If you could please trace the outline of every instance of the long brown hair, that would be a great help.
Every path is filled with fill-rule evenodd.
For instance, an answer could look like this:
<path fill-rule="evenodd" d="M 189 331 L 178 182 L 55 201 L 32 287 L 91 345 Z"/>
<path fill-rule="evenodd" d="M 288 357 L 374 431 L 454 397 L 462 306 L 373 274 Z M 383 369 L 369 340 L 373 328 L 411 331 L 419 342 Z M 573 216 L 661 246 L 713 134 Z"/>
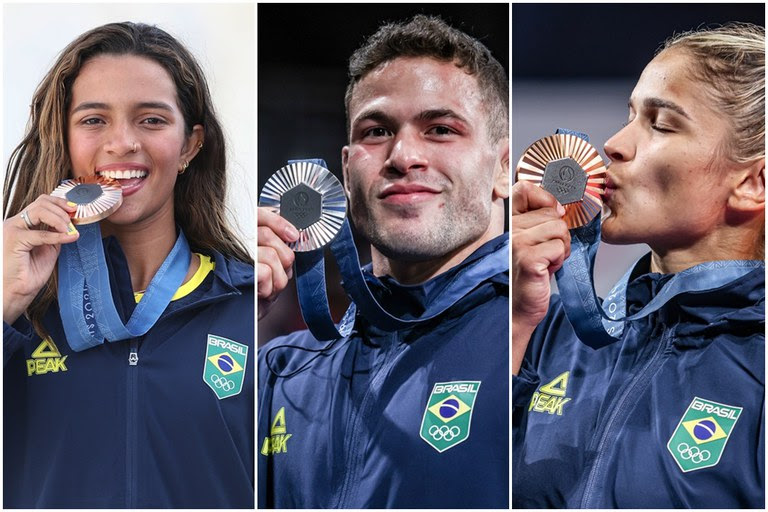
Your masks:
<path fill-rule="evenodd" d="M 64 179 L 71 176 L 71 165 L 66 142 L 67 113 L 71 102 L 72 86 L 85 62 L 99 55 L 133 55 L 152 59 L 167 71 L 175 84 L 179 105 L 183 114 L 187 136 L 195 124 L 204 125 L 205 136 L 202 149 L 190 163 L 186 172 L 178 177 L 174 191 L 175 220 L 182 229 L 193 250 L 216 250 L 227 256 L 252 264 L 253 260 L 245 244 L 239 240 L 227 223 L 225 202 L 226 186 L 226 152 L 224 136 L 213 107 L 206 79 L 192 54 L 179 42 L 165 31 L 146 24 L 125 22 L 107 24 L 84 33 L 67 46 L 35 91 L 25 137 L 13 152 L 8 164 L 4 192 L 4 219 L 15 215 L 42 194 L 48 194 Z M 37 332 L 43 336 L 42 317 L 56 297 L 56 272 L 27 312 Z"/>

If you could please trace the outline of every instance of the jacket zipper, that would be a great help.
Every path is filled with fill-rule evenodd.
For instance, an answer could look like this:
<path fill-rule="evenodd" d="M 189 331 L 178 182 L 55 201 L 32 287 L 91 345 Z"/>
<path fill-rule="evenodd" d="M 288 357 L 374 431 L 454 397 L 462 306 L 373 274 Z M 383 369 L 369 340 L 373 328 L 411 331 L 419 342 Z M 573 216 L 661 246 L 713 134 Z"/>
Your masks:
<path fill-rule="evenodd" d="M 138 419 L 137 408 L 137 398 L 138 348 L 139 339 L 132 339 L 130 342 L 130 348 L 128 360 L 127 377 L 127 385 L 126 402 L 127 406 L 126 437 L 126 502 L 127 508 L 136 508 L 137 488 L 136 490 L 137 444 L 137 423 Z"/>
<path fill-rule="evenodd" d="M 625 388 L 625 392 L 616 400 L 615 405 L 606 422 L 597 447 L 595 459 L 588 475 L 580 508 L 602 508 L 606 505 L 595 503 L 604 496 L 600 495 L 595 496 L 595 488 L 598 481 L 602 480 L 602 466 L 606 457 L 621 429 L 620 426 L 624 424 L 628 413 L 636 402 L 629 399 L 638 397 L 650 383 L 651 378 L 661 366 L 660 361 L 668 342 L 671 333 L 664 331 L 651 357 L 646 364 L 629 383 Z"/>
<path fill-rule="evenodd" d="M 138 413 L 137 409 L 138 395 L 138 365 L 139 361 L 138 348 L 139 343 L 144 336 L 130 340 L 127 374 L 126 405 L 126 498 L 127 508 L 136 508 L 137 496 L 137 470 L 138 463 L 137 459 L 138 443 Z M 185 311 L 219 301 L 236 294 L 231 292 L 215 297 L 209 298 L 181 308 L 163 316 L 160 320 L 166 320 L 171 317 Z"/>
<path fill-rule="evenodd" d="M 360 408 L 351 425 L 349 432 L 351 432 L 351 441 L 348 445 L 349 451 L 345 456 L 347 469 L 334 508 L 350 508 L 350 498 L 354 495 L 353 487 L 359 484 L 359 474 L 364 463 L 364 450 L 360 439 L 363 431 L 360 427 L 361 422 L 367 417 L 370 409 L 378 396 L 381 386 L 396 358 L 399 341 L 396 335 L 393 340 L 387 340 L 382 357 L 382 361 L 371 380 L 367 390 L 361 402 Z"/>

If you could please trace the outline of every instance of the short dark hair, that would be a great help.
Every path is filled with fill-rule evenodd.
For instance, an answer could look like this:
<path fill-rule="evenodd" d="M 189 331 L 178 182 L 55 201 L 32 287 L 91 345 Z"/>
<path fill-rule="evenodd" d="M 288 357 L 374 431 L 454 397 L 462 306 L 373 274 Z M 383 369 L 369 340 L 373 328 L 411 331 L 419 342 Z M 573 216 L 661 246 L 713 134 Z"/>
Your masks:
<path fill-rule="evenodd" d="M 488 111 L 488 125 L 489 137 L 494 141 L 500 140 L 508 135 L 509 118 L 508 109 L 508 99 L 509 83 L 503 67 L 492 55 L 486 46 L 476 39 L 457 29 L 452 27 L 436 16 L 417 15 L 407 21 L 383 25 L 358 49 L 351 56 L 349 62 L 349 81 L 345 96 L 345 102 L 348 131 L 350 125 L 349 106 L 356 84 L 372 71 L 382 64 L 400 57 L 429 57 L 440 61 L 453 62 L 461 69 L 476 77 L 481 94 Z"/>

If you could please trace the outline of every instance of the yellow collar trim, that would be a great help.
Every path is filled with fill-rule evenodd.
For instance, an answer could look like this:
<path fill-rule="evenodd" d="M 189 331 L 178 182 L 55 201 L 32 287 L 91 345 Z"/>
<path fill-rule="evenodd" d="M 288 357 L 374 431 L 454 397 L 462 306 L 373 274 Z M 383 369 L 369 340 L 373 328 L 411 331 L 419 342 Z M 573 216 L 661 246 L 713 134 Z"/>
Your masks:
<path fill-rule="evenodd" d="M 200 264 L 194 275 L 186 282 L 179 287 L 171 300 L 174 301 L 188 295 L 200 285 L 208 275 L 211 272 L 215 269 L 215 263 L 209 256 L 198 253 L 193 253 L 200 259 Z M 136 303 L 140 301 L 144 294 L 143 290 L 142 292 L 135 292 L 134 295 Z"/>

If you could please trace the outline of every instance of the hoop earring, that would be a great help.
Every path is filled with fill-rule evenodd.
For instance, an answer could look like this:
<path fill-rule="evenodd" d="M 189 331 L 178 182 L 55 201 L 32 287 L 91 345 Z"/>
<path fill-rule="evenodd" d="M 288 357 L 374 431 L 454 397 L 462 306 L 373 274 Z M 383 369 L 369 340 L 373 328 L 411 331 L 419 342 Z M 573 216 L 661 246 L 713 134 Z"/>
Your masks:
<path fill-rule="evenodd" d="M 179 171 L 178 170 L 178 175 L 180 175 L 184 174 L 184 173 L 188 167 L 189 163 L 188 161 L 184 160 L 182 165 Z"/>

